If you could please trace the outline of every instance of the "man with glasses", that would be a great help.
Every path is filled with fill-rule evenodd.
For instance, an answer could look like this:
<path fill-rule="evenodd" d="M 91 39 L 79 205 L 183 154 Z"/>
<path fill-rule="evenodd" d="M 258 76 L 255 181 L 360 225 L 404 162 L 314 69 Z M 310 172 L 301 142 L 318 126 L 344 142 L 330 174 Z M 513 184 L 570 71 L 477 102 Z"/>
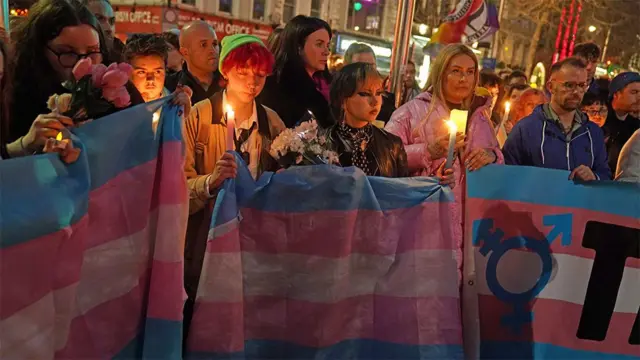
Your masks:
<path fill-rule="evenodd" d="M 614 173 L 616 169 L 620 152 L 622 148 L 636 130 L 640 129 L 640 120 L 631 114 L 640 111 L 640 74 L 635 72 L 626 72 L 620 74 L 613 79 L 609 87 L 609 98 L 611 107 L 608 114 L 606 122 L 603 128 L 607 141 L 606 143 L 609 156 L 609 164 Z"/>
<path fill-rule="evenodd" d="M 531 166 L 566 170 L 570 172 L 569 179 L 582 181 L 603 180 L 611 180 L 611 171 L 608 164 L 603 132 L 595 123 L 591 122 L 587 116 L 578 110 L 584 95 L 588 88 L 588 74 L 584 62 L 577 58 L 568 58 L 553 65 L 550 72 L 550 79 L 546 86 L 551 95 L 550 102 L 537 107 L 531 115 L 523 119 L 516 124 L 504 145 L 503 152 L 506 164 Z"/>
<path fill-rule="evenodd" d="M 194 21 L 181 29 L 179 41 L 180 47 L 180 52 L 183 56 L 185 61 L 182 71 L 170 76 L 166 78 L 165 86 L 171 91 L 175 91 L 179 85 L 183 85 L 187 86 L 193 90 L 192 104 L 208 99 L 215 93 L 222 89 L 221 83 L 223 80 L 218 70 L 219 48 L 218 38 L 213 28 L 207 23 L 203 21 Z"/>
<path fill-rule="evenodd" d="M 600 88 L 595 80 L 595 74 L 601 53 L 600 48 L 595 43 L 589 42 L 585 43 L 577 44 L 574 49 L 574 56 L 580 59 L 585 63 L 588 76 L 587 82 L 589 85 L 588 93 L 596 95 L 602 90 L 606 91 L 608 89 L 600 89 Z"/>

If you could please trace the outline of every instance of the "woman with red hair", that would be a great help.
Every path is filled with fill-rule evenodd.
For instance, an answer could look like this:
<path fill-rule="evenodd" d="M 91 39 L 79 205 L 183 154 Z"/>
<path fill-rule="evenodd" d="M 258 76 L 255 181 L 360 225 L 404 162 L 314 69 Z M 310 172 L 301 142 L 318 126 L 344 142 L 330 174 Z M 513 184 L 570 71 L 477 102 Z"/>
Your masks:
<path fill-rule="evenodd" d="M 259 103 L 256 99 L 264 87 L 267 76 L 271 74 L 274 64 L 274 57 L 258 37 L 244 34 L 237 34 L 223 38 L 219 62 L 219 68 L 222 75 L 227 81 L 226 89 L 194 105 L 186 121 L 184 134 L 186 146 L 186 155 L 185 168 L 190 194 L 190 216 L 185 249 L 185 285 L 189 300 L 185 309 L 185 329 L 189 329 L 190 307 L 195 297 L 206 244 L 206 240 L 215 197 L 225 179 L 236 177 L 237 165 L 233 156 L 227 149 L 232 148 L 242 156 L 254 178 L 258 177 L 262 172 L 278 170 L 278 165 L 268 152 L 271 141 L 286 127 L 277 113 Z M 227 144 L 227 123 L 225 115 L 227 109 L 233 109 L 235 122 L 235 135 L 234 144 Z"/>

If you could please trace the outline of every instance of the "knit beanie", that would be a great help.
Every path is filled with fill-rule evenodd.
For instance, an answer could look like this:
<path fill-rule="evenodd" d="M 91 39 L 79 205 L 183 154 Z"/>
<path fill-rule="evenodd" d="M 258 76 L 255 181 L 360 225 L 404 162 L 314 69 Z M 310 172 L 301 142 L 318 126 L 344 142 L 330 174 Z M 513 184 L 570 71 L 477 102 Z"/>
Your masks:
<path fill-rule="evenodd" d="M 625 72 L 616 76 L 611 82 L 609 88 L 609 94 L 610 100 L 615 93 L 621 91 L 628 85 L 636 82 L 640 82 L 640 74 L 636 72 Z"/>
<path fill-rule="evenodd" d="M 229 54 L 232 51 L 240 46 L 252 43 L 257 43 L 264 47 L 262 40 L 255 36 L 246 34 L 235 34 L 223 38 L 221 44 L 221 51 L 219 61 L 219 68 L 222 73 L 222 65 L 225 59 Z"/>

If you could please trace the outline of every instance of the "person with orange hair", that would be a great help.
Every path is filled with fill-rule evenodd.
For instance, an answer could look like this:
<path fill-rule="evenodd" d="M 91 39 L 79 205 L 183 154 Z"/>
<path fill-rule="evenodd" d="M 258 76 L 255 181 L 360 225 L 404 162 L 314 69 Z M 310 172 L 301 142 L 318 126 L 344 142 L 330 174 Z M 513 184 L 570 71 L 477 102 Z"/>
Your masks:
<path fill-rule="evenodd" d="M 241 154 L 253 177 L 257 178 L 263 171 L 274 171 L 279 168 L 278 164 L 269 154 L 268 150 L 272 140 L 286 127 L 277 113 L 258 102 L 256 98 L 264 88 L 266 77 L 271 74 L 274 64 L 274 57 L 258 37 L 245 34 L 237 34 L 223 38 L 219 62 L 220 73 L 227 81 L 226 90 L 216 93 L 209 98 L 195 104 L 185 123 L 184 135 L 186 147 L 185 171 L 190 195 L 190 216 L 187 233 L 185 251 L 185 286 L 189 299 L 185 311 L 185 330 L 191 315 L 190 308 L 195 297 L 206 246 L 206 241 L 215 198 L 224 181 L 237 175 L 237 165 L 233 155 L 226 151 L 229 147 Z M 233 109 L 235 122 L 235 136 L 233 144 L 227 144 L 227 119 L 228 109 Z"/>
<path fill-rule="evenodd" d="M 522 93 L 513 104 L 509 120 L 506 122 L 505 127 L 508 135 L 514 126 L 522 119 L 532 114 L 534 109 L 539 105 L 545 104 L 546 100 L 545 93 L 538 89 L 530 88 L 522 92 Z"/>

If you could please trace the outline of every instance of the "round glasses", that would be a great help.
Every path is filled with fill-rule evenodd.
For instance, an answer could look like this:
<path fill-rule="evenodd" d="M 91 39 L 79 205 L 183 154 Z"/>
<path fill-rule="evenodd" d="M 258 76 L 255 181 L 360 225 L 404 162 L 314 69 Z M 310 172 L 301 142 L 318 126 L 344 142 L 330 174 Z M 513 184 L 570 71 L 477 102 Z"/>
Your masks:
<path fill-rule="evenodd" d="M 73 52 L 59 52 L 47 46 L 48 50 L 52 52 L 55 56 L 56 55 L 61 66 L 65 68 L 73 68 L 79 60 L 85 58 L 89 58 L 95 64 L 101 63 L 103 58 L 102 53 L 98 51 L 95 51 L 84 54 L 80 54 Z"/>

